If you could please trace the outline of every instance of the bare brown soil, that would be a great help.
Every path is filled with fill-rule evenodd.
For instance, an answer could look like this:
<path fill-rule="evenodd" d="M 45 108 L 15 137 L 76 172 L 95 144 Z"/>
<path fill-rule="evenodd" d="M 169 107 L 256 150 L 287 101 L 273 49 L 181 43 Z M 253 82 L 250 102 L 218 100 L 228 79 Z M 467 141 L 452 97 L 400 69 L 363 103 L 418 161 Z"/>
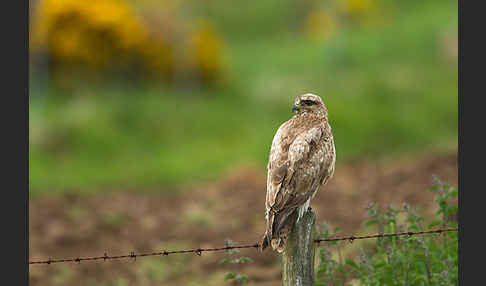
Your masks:
<path fill-rule="evenodd" d="M 113 192 L 107 195 L 85 196 L 67 196 L 30 200 L 30 244 L 29 255 L 31 260 L 53 258 L 66 258 L 101 255 L 105 252 L 111 255 L 128 254 L 132 251 L 139 252 L 149 252 L 159 250 L 223 246 L 225 239 L 231 239 L 236 243 L 253 243 L 260 240 L 264 227 L 265 172 L 254 168 L 240 168 L 231 173 L 222 181 L 214 184 L 163 195 L 137 195 L 132 192 Z M 457 186 L 457 161 L 455 155 L 432 155 L 420 158 L 382 161 L 364 161 L 336 167 L 335 175 L 328 185 L 322 188 L 310 206 L 316 211 L 318 221 L 341 227 L 343 235 L 363 232 L 362 223 L 365 218 L 365 207 L 369 201 L 374 201 L 383 206 L 405 202 L 418 206 L 426 214 L 432 214 L 433 194 L 427 191 L 431 183 L 431 176 L 436 175 L 444 182 Z M 260 254 L 254 249 L 244 249 L 239 254 L 252 258 L 254 262 L 242 265 L 235 269 L 218 263 L 227 255 L 223 252 L 205 253 L 200 257 L 190 254 L 120 260 L 30 266 L 30 285 L 229 285 L 223 279 L 226 273 L 233 270 L 249 275 L 251 285 L 281 285 L 278 255 L 268 250 Z"/>

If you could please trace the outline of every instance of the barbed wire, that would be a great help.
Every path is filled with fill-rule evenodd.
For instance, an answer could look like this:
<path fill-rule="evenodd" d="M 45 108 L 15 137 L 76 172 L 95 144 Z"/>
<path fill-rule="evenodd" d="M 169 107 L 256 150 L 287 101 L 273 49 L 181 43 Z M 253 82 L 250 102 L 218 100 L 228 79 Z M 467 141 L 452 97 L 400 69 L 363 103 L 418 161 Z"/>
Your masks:
<path fill-rule="evenodd" d="M 145 253 L 140 253 L 130 252 L 130 254 L 124 255 L 110 256 L 105 252 L 103 256 L 69 258 L 65 259 L 51 259 L 49 256 L 48 260 L 29 261 L 29 264 L 46 264 L 74 262 L 80 263 L 82 261 L 87 261 L 123 259 L 129 258 L 136 260 L 137 257 L 156 256 L 167 256 L 173 254 L 193 253 L 199 256 L 201 256 L 203 252 L 211 252 L 235 249 L 254 248 L 259 248 L 261 244 L 257 242 L 253 244 L 239 245 L 235 245 L 216 248 L 202 248 L 182 250 L 165 250 L 157 252 Z M 354 240 L 374 238 L 378 238 L 398 236 L 408 235 L 409 236 L 436 233 L 440 234 L 444 232 L 454 231 L 458 231 L 458 228 L 449 228 L 445 229 L 440 229 L 427 231 L 411 232 L 404 232 L 368 235 L 360 236 L 345 236 L 329 238 L 322 238 L 314 240 L 318 245 L 322 242 L 337 241 L 346 240 L 352 243 Z"/>
<path fill-rule="evenodd" d="M 328 241 L 332 241 L 347 240 L 351 242 L 358 239 L 380 238 L 387 237 L 399 236 L 408 235 L 408 236 L 419 235 L 434 233 L 438 233 L 439 234 L 443 232 L 454 231 L 458 231 L 458 228 L 449 228 L 445 229 L 440 229 L 427 231 L 411 232 L 401 232 L 395 233 L 381 234 L 377 234 L 361 236 L 348 236 L 331 238 L 317 239 L 314 241 L 317 243 Z"/>

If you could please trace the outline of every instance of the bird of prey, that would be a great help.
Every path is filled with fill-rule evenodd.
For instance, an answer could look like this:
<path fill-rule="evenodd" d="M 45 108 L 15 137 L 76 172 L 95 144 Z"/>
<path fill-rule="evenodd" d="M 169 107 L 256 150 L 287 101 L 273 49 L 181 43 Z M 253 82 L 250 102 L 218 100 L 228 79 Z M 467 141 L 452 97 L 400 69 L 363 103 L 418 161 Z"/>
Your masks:
<path fill-rule="evenodd" d="M 269 245 L 280 253 L 284 250 L 289 235 L 296 220 L 300 219 L 309 207 L 311 199 L 315 196 L 320 186 L 325 184 L 333 176 L 335 165 L 336 155 L 331 127 L 328 121 L 328 112 L 322 100 L 319 96 L 309 93 L 296 97 L 291 110 L 297 112 L 292 118 L 281 125 L 277 131 L 272 142 L 267 170 L 266 219 L 266 230 L 261 245 L 262 252 Z"/>

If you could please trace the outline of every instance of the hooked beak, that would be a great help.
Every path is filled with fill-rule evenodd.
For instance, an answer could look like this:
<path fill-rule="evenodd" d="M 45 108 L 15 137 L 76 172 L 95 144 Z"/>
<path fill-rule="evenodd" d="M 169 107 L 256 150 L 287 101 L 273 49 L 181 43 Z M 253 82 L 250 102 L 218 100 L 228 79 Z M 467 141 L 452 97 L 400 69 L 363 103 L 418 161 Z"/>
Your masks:
<path fill-rule="evenodd" d="M 292 112 L 294 112 L 298 110 L 300 108 L 295 104 L 293 104 L 292 107 Z"/>

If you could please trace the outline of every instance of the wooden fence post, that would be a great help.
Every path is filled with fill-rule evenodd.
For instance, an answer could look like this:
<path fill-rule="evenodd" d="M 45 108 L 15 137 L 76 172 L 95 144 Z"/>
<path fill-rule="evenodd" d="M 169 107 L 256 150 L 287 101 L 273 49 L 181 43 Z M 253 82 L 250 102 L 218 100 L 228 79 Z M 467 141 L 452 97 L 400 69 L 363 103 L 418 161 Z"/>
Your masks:
<path fill-rule="evenodd" d="M 314 286 L 314 279 L 315 237 L 315 213 L 310 209 L 305 212 L 303 216 L 299 221 L 295 223 L 288 240 L 285 249 L 282 254 L 282 278 L 283 286 Z"/>

